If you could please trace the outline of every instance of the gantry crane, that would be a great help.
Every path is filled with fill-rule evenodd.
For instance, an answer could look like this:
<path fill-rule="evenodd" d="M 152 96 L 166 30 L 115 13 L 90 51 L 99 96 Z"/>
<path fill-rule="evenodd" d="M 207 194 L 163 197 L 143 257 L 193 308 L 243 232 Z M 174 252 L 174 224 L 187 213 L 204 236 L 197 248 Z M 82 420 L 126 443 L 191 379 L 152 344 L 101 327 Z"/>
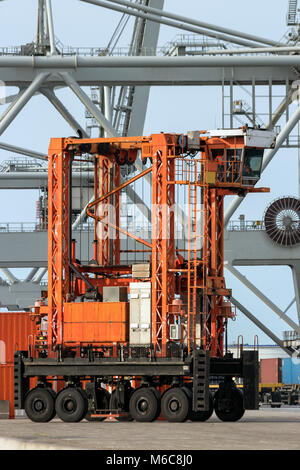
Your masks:
<path fill-rule="evenodd" d="M 260 177 L 264 149 L 274 145 L 274 135 L 271 131 L 243 128 L 234 130 L 198 131 L 181 134 L 162 133 L 149 136 L 87 139 L 67 138 L 52 139 L 49 146 L 48 271 L 48 296 L 34 308 L 31 314 L 37 322 L 37 335 L 28 352 L 20 351 L 15 354 L 15 394 L 20 407 L 25 406 L 27 414 L 33 421 L 50 421 L 56 412 L 62 420 L 75 422 L 84 419 L 103 419 L 111 413 L 120 420 L 154 421 L 161 413 L 168 421 L 207 420 L 215 409 L 219 419 L 235 421 L 241 418 L 245 409 L 258 409 L 258 351 L 244 351 L 238 359 L 227 351 L 227 321 L 235 315 L 230 301 L 231 291 L 226 287 L 223 271 L 223 202 L 226 195 L 241 195 L 269 190 L 254 187 Z M 86 160 L 88 154 L 94 160 L 94 200 L 87 205 L 86 214 L 94 220 L 93 258 L 88 265 L 82 265 L 76 256 L 76 248 L 71 229 L 72 167 L 74 162 Z M 120 193 L 123 188 L 152 173 L 152 238 L 144 239 L 120 226 Z M 121 235 L 133 239 L 147 260 L 142 263 L 121 264 Z M 145 165 L 145 170 L 120 185 L 120 166 L 134 163 L 138 157 Z M 180 245 L 176 239 L 176 206 L 184 199 L 187 203 L 185 230 Z M 223 378 L 213 400 L 209 390 L 210 375 Z M 232 377 L 243 377 L 243 395 L 236 387 Z M 64 388 L 56 395 L 51 383 L 63 383 Z M 29 378 L 37 378 L 37 385 L 30 389 Z"/>

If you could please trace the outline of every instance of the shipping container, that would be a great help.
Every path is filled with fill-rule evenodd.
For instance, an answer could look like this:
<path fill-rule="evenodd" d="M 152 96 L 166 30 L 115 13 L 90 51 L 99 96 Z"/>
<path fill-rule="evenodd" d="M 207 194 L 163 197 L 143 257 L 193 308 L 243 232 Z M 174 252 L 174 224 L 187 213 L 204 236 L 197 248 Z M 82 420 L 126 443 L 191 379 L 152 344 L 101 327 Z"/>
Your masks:
<path fill-rule="evenodd" d="M 281 383 L 282 381 L 282 359 L 280 358 L 274 358 L 270 359 L 262 359 L 260 362 L 260 383 L 266 384 L 277 383 Z"/>
<path fill-rule="evenodd" d="M 14 418 L 14 368 L 13 364 L 14 360 L 14 352 L 17 350 L 28 350 L 29 343 L 33 343 L 33 336 L 36 327 L 35 322 L 31 320 L 29 313 L 21 312 L 0 312 L 0 400 L 9 400 L 10 418 Z"/>
<path fill-rule="evenodd" d="M 128 303 L 124 302 L 84 302 L 82 303 L 65 303 L 64 320 L 64 337 L 66 343 L 77 342 L 79 336 L 82 343 L 105 342 L 103 343 L 128 342 L 128 332 L 129 314 Z"/>
<path fill-rule="evenodd" d="M 4 313 L 0 313 L 0 364 L 12 364 L 14 359 L 14 351 L 19 350 L 28 350 L 29 341 L 33 344 L 33 335 L 36 327 L 35 322 L 30 318 L 29 313 L 21 312 L 16 313 L 14 312 Z"/>
<path fill-rule="evenodd" d="M 296 358 L 288 358 L 282 360 L 282 380 L 284 384 L 300 384 L 300 360 Z"/>

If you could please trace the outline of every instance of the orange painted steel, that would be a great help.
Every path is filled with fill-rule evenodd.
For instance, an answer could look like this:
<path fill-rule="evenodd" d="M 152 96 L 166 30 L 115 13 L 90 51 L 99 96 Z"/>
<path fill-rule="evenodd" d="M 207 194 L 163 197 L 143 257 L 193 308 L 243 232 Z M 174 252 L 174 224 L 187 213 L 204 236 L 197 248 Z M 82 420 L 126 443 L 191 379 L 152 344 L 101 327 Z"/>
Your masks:
<path fill-rule="evenodd" d="M 64 139 L 52 139 L 48 157 L 48 198 L 50 202 L 48 208 L 48 343 L 50 350 L 54 349 L 56 345 L 62 343 L 63 304 L 69 289 L 69 285 L 70 277 L 68 259 L 69 245 L 71 241 L 69 237 L 69 166 L 71 154 L 65 150 Z"/>
<path fill-rule="evenodd" d="M 127 342 L 128 320 L 122 331 L 97 327 L 91 320 L 99 309 L 99 322 L 105 307 L 101 302 L 84 302 L 83 307 L 72 301 L 94 289 L 97 295 L 101 294 L 104 286 L 128 286 L 132 282 L 138 282 L 131 275 L 131 266 L 120 266 L 120 232 L 151 248 L 151 277 L 143 280 L 152 282 L 152 348 L 156 356 L 167 357 L 170 342 L 170 324 L 186 318 L 187 346 L 189 354 L 197 347 L 207 349 L 214 358 L 223 356 L 223 339 L 228 320 L 233 315 L 230 303 L 223 298 L 230 298 L 230 290 L 226 289 L 223 270 L 224 252 L 223 200 L 226 195 L 242 194 L 266 190 L 253 188 L 243 173 L 243 154 L 245 146 L 243 137 L 209 138 L 201 133 L 201 156 L 193 157 L 182 148 L 185 135 L 160 133 L 149 136 L 96 139 L 51 139 L 49 151 L 49 286 L 47 314 L 49 324 L 48 343 L 51 352 L 58 345 L 87 342 Z M 70 275 L 69 202 L 69 169 L 73 158 L 88 152 L 93 154 L 95 163 L 94 202 L 87 207 L 87 215 L 95 219 L 94 244 L 94 263 L 84 267 L 76 261 L 74 246 L 72 252 L 73 271 Z M 152 170 L 152 239 L 151 244 L 120 228 L 120 191 L 133 182 L 151 172 Z M 183 250 L 177 250 L 175 243 L 175 189 L 183 188 L 188 199 L 187 241 Z M 120 165 L 127 161 L 133 163 L 139 152 L 142 160 L 149 159 L 152 166 L 122 185 L 120 183 Z M 111 322 L 114 315 L 120 315 L 121 302 L 115 311 L 110 310 Z M 81 309 L 81 321 L 77 324 L 75 318 L 76 309 Z M 111 221 L 110 200 L 115 208 L 114 221 Z M 110 229 L 116 232 L 112 243 Z M 90 321 L 94 325 L 90 328 L 86 327 Z"/>
<path fill-rule="evenodd" d="M 107 303 L 101 302 L 85 302 L 81 303 L 64 303 L 64 340 L 65 344 L 72 343 L 72 345 L 77 344 L 80 337 L 80 344 L 84 343 L 88 344 L 95 343 L 99 344 L 118 343 L 128 343 L 129 317 L 128 302 L 111 302 Z"/>
<path fill-rule="evenodd" d="M 119 234 L 120 232 L 132 239 L 152 249 L 152 244 L 123 229 L 117 225 L 107 220 L 107 215 L 97 215 L 97 210 L 104 201 L 108 200 L 111 196 L 115 196 L 116 200 L 114 206 L 116 211 L 115 216 L 116 221 L 119 221 L 119 199 L 120 191 L 139 179 L 143 177 L 152 171 L 152 167 L 151 167 L 137 175 L 126 182 L 120 185 L 119 182 L 119 175 L 115 182 L 115 187 L 110 191 L 99 197 L 92 202 L 87 206 L 86 213 L 89 217 L 93 218 L 96 222 L 94 227 L 97 227 L 97 223 L 99 222 L 115 230 L 116 239 L 115 240 L 115 258 L 115 263 L 117 266 L 120 262 L 120 243 Z M 95 212 L 90 211 L 95 206 Z M 95 233 L 95 239 L 99 234 Z"/>
<path fill-rule="evenodd" d="M 0 312 L 0 364 L 9 364 L 14 362 L 14 352 L 18 350 L 28 350 L 28 346 L 33 344 L 33 337 L 36 332 L 36 324 L 30 317 L 28 313 L 22 312 Z"/>
<path fill-rule="evenodd" d="M 9 417 L 14 419 L 14 352 L 18 350 L 28 350 L 30 345 L 33 346 L 34 342 L 34 337 L 37 327 L 35 323 L 27 312 L 0 312 L 0 401 L 2 400 L 9 401 Z"/>

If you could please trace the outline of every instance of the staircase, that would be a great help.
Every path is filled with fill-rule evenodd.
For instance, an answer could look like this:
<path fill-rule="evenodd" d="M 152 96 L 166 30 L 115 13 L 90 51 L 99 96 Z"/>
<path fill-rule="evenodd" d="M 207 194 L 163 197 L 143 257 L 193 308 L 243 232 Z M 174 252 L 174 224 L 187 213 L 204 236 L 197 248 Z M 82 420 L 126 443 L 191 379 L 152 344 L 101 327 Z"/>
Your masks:
<path fill-rule="evenodd" d="M 294 26 L 298 24 L 297 17 L 297 0 L 289 0 L 289 8 L 287 18 L 287 25 L 290 26 Z"/>

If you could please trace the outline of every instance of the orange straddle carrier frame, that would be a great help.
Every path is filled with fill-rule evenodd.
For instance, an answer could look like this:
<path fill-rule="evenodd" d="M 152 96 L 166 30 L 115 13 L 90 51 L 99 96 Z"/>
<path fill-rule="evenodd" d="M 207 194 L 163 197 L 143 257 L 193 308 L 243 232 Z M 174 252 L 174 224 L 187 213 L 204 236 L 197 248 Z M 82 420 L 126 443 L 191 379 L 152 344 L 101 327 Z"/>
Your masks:
<path fill-rule="evenodd" d="M 130 237 L 140 244 L 140 252 L 149 252 L 150 276 L 138 281 L 151 282 L 152 325 L 151 353 L 158 357 L 167 357 L 174 341 L 169 337 L 172 324 L 181 325 L 183 335 L 177 342 L 190 353 L 197 347 L 210 351 L 210 357 L 222 357 L 224 353 L 224 338 L 228 320 L 235 314 L 229 301 L 231 292 L 226 288 L 223 271 L 224 249 L 223 201 L 226 195 L 244 195 L 249 192 L 268 191 L 264 188 L 258 189 L 253 186 L 258 180 L 263 150 L 246 154 L 247 144 L 243 136 L 209 136 L 203 131 L 192 135 L 170 134 L 164 133 L 135 137 L 85 139 L 69 138 L 52 138 L 49 149 L 48 272 L 48 305 L 37 307 L 35 313 L 48 318 L 48 331 L 47 344 L 42 345 L 50 357 L 59 348 L 71 348 L 78 352 L 80 347 L 87 344 L 86 330 L 79 321 L 76 328 L 76 300 L 90 296 L 85 305 L 83 317 L 87 322 L 93 317 L 96 308 L 101 318 L 101 299 L 104 286 L 128 287 L 138 280 L 132 276 L 132 264 L 121 265 L 120 234 Z M 86 154 L 92 154 L 94 163 L 94 201 L 87 206 L 86 214 L 95 220 L 93 262 L 84 267 L 76 258 L 75 248 L 70 227 L 72 172 L 72 162 L 84 159 Z M 120 227 L 120 190 L 149 174 L 152 178 L 152 239 L 145 240 Z M 92 335 L 92 345 L 104 354 L 115 355 L 121 338 L 122 346 L 128 346 L 128 334 L 120 335 L 120 321 L 118 327 L 110 329 L 96 327 Z M 175 207 L 183 201 L 176 200 L 178 194 L 185 195 L 185 241 L 178 249 L 175 234 L 178 227 Z M 134 163 L 137 158 L 149 162 L 144 171 L 121 184 L 120 165 Z M 123 307 L 116 307 L 114 315 L 127 325 L 129 321 Z M 251 158 L 256 156 L 256 161 L 252 160 L 252 168 L 248 168 Z M 114 207 L 114 217 L 109 213 Z M 111 230 L 115 234 L 111 240 Z"/>

